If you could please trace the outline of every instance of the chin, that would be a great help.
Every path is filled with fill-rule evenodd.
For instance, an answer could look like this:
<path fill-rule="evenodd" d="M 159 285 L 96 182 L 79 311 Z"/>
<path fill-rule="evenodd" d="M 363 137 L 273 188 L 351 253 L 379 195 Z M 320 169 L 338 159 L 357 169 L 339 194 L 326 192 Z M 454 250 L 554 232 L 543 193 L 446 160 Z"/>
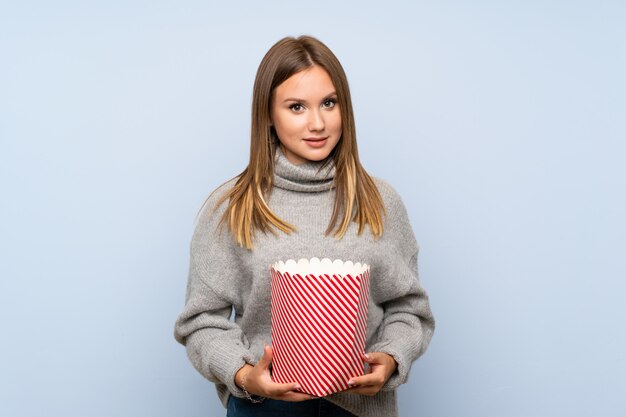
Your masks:
<path fill-rule="evenodd" d="M 325 159 L 330 155 L 331 151 L 326 151 L 322 152 L 308 153 L 304 153 L 300 156 L 303 158 L 312 161 L 321 161 Z"/>
<path fill-rule="evenodd" d="M 300 143 L 290 149 L 285 146 L 286 150 L 303 162 L 308 161 L 317 162 L 325 160 L 331 154 L 336 144 L 335 142 L 332 146 L 328 143 L 323 147 L 314 149 L 303 143 Z"/>

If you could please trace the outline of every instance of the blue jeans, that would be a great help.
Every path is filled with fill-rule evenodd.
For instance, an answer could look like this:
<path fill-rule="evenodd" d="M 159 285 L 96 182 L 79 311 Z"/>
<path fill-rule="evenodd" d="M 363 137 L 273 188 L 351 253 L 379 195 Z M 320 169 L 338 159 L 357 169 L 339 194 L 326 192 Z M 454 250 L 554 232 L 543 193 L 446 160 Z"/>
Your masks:
<path fill-rule="evenodd" d="M 291 402 L 266 398 L 262 403 L 253 403 L 249 400 L 240 398 L 230 395 L 227 404 L 227 417 L 356 417 L 355 415 L 340 407 L 322 398 L 317 398 L 299 402 Z"/>

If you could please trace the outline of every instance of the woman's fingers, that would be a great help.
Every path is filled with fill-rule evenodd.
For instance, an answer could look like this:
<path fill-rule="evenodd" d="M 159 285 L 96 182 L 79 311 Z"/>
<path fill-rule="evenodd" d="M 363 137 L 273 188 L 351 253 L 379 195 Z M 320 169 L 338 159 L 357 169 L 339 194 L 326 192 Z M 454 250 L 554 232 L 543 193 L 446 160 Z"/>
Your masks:
<path fill-rule="evenodd" d="M 273 397 L 277 397 L 289 392 L 294 391 L 300 388 L 299 384 L 295 383 L 283 383 L 267 382 L 266 389 L 269 395 Z"/>
<path fill-rule="evenodd" d="M 351 378 L 348 382 L 349 389 L 344 391 L 348 393 L 368 395 L 371 396 L 376 394 L 384 384 L 386 380 L 384 370 L 380 367 L 373 367 L 370 372 L 360 376 Z"/>
<path fill-rule="evenodd" d="M 315 396 L 303 393 L 295 392 L 291 391 L 284 394 L 279 399 L 286 401 L 297 402 L 309 400 L 316 398 Z"/>
<path fill-rule="evenodd" d="M 303 401 L 308 400 L 316 398 L 310 394 L 302 393 L 295 390 L 301 389 L 298 383 L 286 383 L 282 384 L 273 382 L 268 384 L 267 389 L 268 393 L 267 397 L 277 399 L 288 401 Z"/>
<path fill-rule="evenodd" d="M 255 382 L 262 394 L 257 394 L 270 398 L 288 401 L 303 401 L 312 399 L 317 397 L 307 394 L 295 391 L 301 388 L 297 382 L 289 383 L 277 383 L 273 381 L 269 375 L 269 367 L 273 358 L 273 349 L 271 345 L 265 345 L 263 354 L 255 367 L 262 372 L 254 376 L 258 378 Z"/>
<path fill-rule="evenodd" d="M 394 358 L 386 353 L 378 352 L 371 352 L 362 356 L 364 361 L 368 365 L 368 369 L 365 374 L 360 376 L 351 378 L 348 382 L 349 389 L 345 392 L 369 395 L 374 395 L 380 390 L 390 376 L 395 370 L 397 366 Z"/>
<path fill-rule="evenodd" d="M 352 383 L 347 384 L 351 387 L 350 389 L 343 391 L 348 393 L 359 394 L 371 396 L 375 395 L 381 388 L 385 381 L 384 377 L 380 375 L 380 372 L 374 371 L 373 373 L 367 374 L 359 377 L 351 378 Z"/>
<path fill-rule="evenodd" d="M 384 374 L 381 370 L 373 370 L 372 372 L 358 377 L 352 377 L 348 383 L 349 386 L 356 387 L 379 386 L 383 385 L 385 381 Z M 354 383 L 350 383 L 351 380 Z"/>
<path fill-rule="evenodd" d="M 272 347 L 268 345 L 264 345 L 264 352 L 257 364 L 260 368 L 264 370 L 268 370 L 271 362 L 273 358 L 273 352 Z"/>

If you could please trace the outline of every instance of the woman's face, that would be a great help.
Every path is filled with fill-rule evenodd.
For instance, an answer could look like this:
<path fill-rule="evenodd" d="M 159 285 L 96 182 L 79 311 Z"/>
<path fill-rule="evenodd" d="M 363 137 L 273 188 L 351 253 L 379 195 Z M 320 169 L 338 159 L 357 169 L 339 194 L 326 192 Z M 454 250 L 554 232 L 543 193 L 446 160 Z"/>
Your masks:
<path fill-rule="evenodd" d="M 319 161 L 325 159 L 335 147 L 341 136 L 342 130 L 341 115 L 334 86 L 328 73 L 321 67 L 315 65 L 293 75 L 275 88 L 271 108 L 271 119 L 281 145 L 281 149 L 289 161 L 296 165 L 309 161 Z"/>

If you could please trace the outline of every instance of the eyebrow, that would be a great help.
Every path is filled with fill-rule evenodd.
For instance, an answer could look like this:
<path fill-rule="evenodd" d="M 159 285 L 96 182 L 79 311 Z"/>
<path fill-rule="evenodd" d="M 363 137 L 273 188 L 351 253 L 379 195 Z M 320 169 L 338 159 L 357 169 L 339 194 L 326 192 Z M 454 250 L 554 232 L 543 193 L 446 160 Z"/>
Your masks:
<path fill-rule="evenodd" d="M 307 102 L 306 100 L 297 98 L 288 98 L 283 101 L 283 102 L 292 101 L 301 102 L 306 104 Z M 325 96 L 323 100 L 325 100 L 332 96 L 338 94 L 334 91 Z"/>

